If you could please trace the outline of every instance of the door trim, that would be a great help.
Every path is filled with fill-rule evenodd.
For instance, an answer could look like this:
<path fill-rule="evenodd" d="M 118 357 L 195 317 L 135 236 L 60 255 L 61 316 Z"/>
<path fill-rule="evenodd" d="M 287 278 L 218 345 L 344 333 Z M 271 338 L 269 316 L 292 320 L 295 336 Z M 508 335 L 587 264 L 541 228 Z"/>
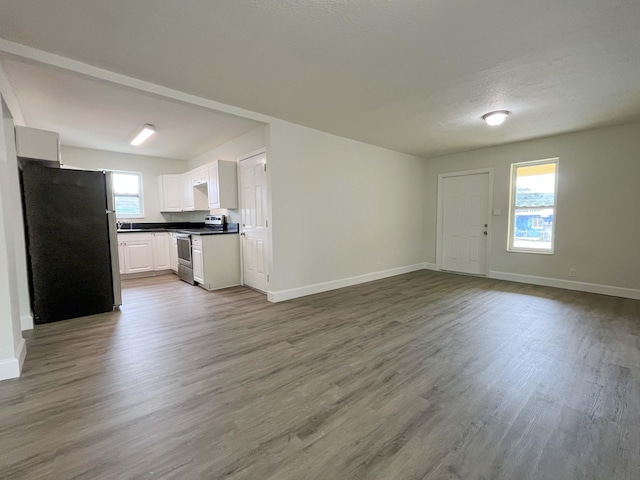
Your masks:
<path fill-rule="evenodd" d="M 242 239 L 243 228 L 242 223 L 242 207 L 243 209 L 240 163 L 243 161 L 259 155 L 265 155 L 265 164 L 268 164 L 267 151 L 266 147 L 262 147 L 258 149 L 240 156 L 236 158 L 238 190 L 238 203 L 240 216 L 239 219 L 240 225 L 238 237 L 240 248 L 240 285 L 253 289 L 261 293 L 268 294 L 270 288 L 269 281 L 269 274 L 272 270 L 272 244 L 271 227 L 272 223 L 271 218 L 271 190 L 270 173 L 269 169 L 266 170 L 267 190 L 267 226 L 267 268 L 268 272 L 267 277 L 267 290 L 264 292 L 253 287 L 244 284 L 244 243 Z"/>
<path fill-rule="evenodd" d="M 489 192 L 487 217 L 488 219 L 488 233 L 486 245 L 485 268 L 486 273 L 484 276 L 488 277 L 490 270 L 490 248 L 492 236 L 492 223 L 493 195 L 493 167 L 483 168 L 463 171 L 443 173 L 438 175 L 437 198 L 437 215 L 436 246 L 436 270 L 442 270 L 443 232 L 444 210 L 443 212 L 444 179 L 451 177 L 485 174 L 489 174 Z"/>
<path fill-rule="evenodd" d="M 256 150 L 249 153 L 244 154 L 238 157 L 237 156 L 236 162 L 239 165 L 240 162 L 244 160 L 248 159 L 257 155 L 264 154 L 265 154 L 266 157 L 266 148 L 262 147 L 262 148 Z"/>

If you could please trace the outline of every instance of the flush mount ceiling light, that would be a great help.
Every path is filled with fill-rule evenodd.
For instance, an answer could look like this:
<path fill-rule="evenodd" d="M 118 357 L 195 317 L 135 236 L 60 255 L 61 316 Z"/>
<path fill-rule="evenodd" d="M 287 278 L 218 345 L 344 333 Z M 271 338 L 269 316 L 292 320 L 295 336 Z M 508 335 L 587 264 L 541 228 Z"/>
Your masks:
<path fill-rule="evenodd" d="M 136 136 L 131 142 L 131 145 L 138 146 L 155 133 L 155 127 L 149 124 L 145 124 Z"/>
<path fill-rule="evenodd" d="M 502 124 L 506 119 L 510 112 L 506 110 L 501 110 L 497 111 L 490 112 L 482 116 L 488 125 L 493 126 L 497 126 Z"/>

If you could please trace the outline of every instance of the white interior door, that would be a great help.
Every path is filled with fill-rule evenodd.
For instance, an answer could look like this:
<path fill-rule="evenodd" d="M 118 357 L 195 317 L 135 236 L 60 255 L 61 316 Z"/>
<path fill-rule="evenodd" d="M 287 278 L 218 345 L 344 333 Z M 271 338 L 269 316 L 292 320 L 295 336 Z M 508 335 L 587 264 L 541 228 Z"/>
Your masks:
<path fill-rule="evenodd" d="M 240 169 L 241 205 L 243 273 L 244 284 L 251 287 L 264 292 L 268 290 L 267 276 L 268 272 L 268 255 L 267 244 L 268 240 L 267 221 L 268 216 L 267 193 L 266 160 L 265 152 L 240 161 Z"/>
<path fill-rule="evenodd" d="M 441 258 L 441 268 L 448 271 L 480 275 L 487 275 L 487 251 L 490 181 L 490 173 L 465 174 L 442 177 L 441 189 L 442 213 Z"/>

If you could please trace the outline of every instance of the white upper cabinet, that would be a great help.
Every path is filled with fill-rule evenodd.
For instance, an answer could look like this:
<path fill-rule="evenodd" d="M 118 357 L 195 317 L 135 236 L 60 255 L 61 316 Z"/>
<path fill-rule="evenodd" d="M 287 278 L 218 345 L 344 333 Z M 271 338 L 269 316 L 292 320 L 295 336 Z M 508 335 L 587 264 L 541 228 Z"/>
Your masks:
<path fill-rule="evenodd" d="M 233 209 L 238 208 L 237 171 L 237 164 L 234 162 L 219 160 L 208 165 L 208 192 L 209 208 L 214 209 L 222 208 L 227 209 Z"/>
<path fill-rule="evenodd" d="M 183 186 L 185 190 L 183 193 L 183 211 L 205 211 L 209 210 L 207 191 L 207 170 L 206 166 L 185 173 L 183 176 Z"/>
<path fill-rule="evenodd" d="M 200 185 L 208 182 L 207 166 L 203 166 L 189 172 L 191 174 L 192 182 L 193 186 Z"/>
<path fill-rule="evenodd" d="M 182 194 L 182 211 L 193 211 L 194 209 L 193 183 L 193 181 L 190 171 L 182 175 L 182 183 L 183 187 Z"/>
<path fill-rule="evenodd" d="M 185 173 L 176 175 L 160 175 L 159 180 L 160 202 L 162 212 L 199 211 L 207 211 L 211 209 L 238 209 L 237 164 L 231 161 L 218 160 Z"/>
<path fill-rule="evenodd" d="M 16 126 L 15 131 L 16 155 L 20 157 L 58 162 L 60 161 L 59 137 L 58 133 L 28 127 Z"/>
<path fill-rule="evenodd" d="M 159 176 L 159 187 L 161 212 L 177 212 L 182 211 L 182 184 L 183 182 L 182 175 L 178 174 L 179 175 L 163 175 Z"/>

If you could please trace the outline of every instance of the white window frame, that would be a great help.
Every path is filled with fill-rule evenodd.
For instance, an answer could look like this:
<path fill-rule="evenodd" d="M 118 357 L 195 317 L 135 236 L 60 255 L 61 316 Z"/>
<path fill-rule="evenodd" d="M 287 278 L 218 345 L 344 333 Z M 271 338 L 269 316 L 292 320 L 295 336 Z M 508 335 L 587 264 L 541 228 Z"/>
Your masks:
<path fill-rule="evenodd" d="M 546 255 L 554 254 L 555 248 L 555 235 L 557 219 L 559 163 L 559 157 L 531 161 L 520 162 L 511 164 L 511 183 L 510 190 L 509 213 L 508 235 L 507 244 L 507 251 L 521 253 L 532 253 Z M 553 208 L 553 216 L 551 242 L 551 249 L 536 249 L 517 247 L 513 245 L 514 240 L 513 233 L 515 231 L 516 209 L 515 201 L 516 199 L 516 177 L 518 168 L 553 163 L 555 166 L 554 205 L 548 207 Z M 539 208 L 537 207 L 528 207 L 531 208 Z"/>
<path fill-rule="evenodd" d="M 144 204 L 143 183 L 142 172 L 105 169 L 104 170 L 112 172 L 114 174 L 119 174 L 136 175 L 138 178 L 139 192 L 138 196 L 140 200 L 140 209 L 139 213 L 134 214 L 122 213 L 118 213 L 116 210 L 116 218 L 139 219 L 144 218 Z M 117 196 L 114 190 L 114 199 Z"/>

